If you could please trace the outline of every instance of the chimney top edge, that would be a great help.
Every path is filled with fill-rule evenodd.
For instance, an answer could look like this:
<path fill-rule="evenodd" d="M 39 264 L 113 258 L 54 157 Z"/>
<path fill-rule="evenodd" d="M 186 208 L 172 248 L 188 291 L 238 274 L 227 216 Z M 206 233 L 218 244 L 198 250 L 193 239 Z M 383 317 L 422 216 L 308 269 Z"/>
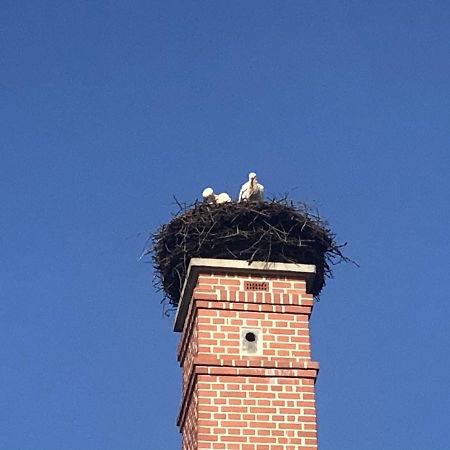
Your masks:
<path fill-rule="evenodd" d="M 213 272 L 222 271 L 230 273 L 258 273 L 283 275 L 306 274 L 309 280 L 313 278 L 316 272 L 316 266 L 311 264 L 305 264 L 257 261 L 250 262 L 242 260 L 235 260 L 208 258 L 191 258 L 184 282 L 174 322 L 174 331 L 178 332 L 182 331 L 190 300 L 200 272 Z"/>

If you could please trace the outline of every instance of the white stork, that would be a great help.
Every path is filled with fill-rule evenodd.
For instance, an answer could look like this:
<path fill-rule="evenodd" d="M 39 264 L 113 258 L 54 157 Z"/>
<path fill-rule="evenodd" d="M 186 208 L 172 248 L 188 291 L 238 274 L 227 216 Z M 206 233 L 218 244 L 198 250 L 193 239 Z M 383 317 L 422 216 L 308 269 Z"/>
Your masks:
<path fill-rule="evenodd" d="M 230 196 L 226 193 L 214 194 L 214 192 L 212 188 L 208 187 L 203 190 L 202 195 L 203 198 L 205 202 L 207 202 L 211 204 L 221 204 L 231 202 L 231 200 Z"/>
<path fill-rule="evenodd" d="M 249 181 L 242 185 L 239 195 L 239 202 L 244 201 L 263 201 L 264 195 L 264 186 L 258 183 L 256 177 L 256 173 L 252 172 L 249 175 Z"/>

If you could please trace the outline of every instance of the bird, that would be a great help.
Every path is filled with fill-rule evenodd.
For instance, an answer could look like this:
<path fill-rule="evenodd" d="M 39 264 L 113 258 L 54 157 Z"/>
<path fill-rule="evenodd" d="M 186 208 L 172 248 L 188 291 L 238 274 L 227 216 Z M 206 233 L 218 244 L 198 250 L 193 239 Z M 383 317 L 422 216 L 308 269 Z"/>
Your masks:
<path fill-rule="evenodd" d="M 226 203 L 231 202 L 231 200 L 230 196 L 226 193 L 221 193 L 216 195 L 211 187 L 208 187 L 203 190 L 202 195 L 203 198 L 205 202 L 207 202 L 211 204 L 222 204 Z"/>
<path fill-rule="evenodd" d="M 258 183 L 256 177 L 256 173 L 252 172 L 248 174 L 249 181 L 243 184 L 240 191 L 239 196 L 238 202 L 247 201 L 263 201 L 264 193 L 264 186 Z"/>

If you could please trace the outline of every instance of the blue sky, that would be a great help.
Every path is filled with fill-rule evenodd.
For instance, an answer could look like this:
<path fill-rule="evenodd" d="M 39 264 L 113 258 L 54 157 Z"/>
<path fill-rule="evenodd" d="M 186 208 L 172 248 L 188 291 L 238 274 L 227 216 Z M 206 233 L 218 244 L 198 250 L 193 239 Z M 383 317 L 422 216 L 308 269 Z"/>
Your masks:
<path fill-rule="evenodd" d="M 448 450 L 450 434 L 444 423 L 450 415 L 449 300 L 447 285 L 449 244 L 450 3 L 446 1 L 107 1 L 2 1 L 0 16 L 0 206 L 0 362 L 0 450 L 104 450 L 180 448 L 175 420 L 180 396 L 180 372 L 175 359 L 177 336 L 172 331 L 172 321 L 161 316 L 160 295 L 151 287 L 152 267 L 138 260 L 149 232 L 170 219 L 175 207 L 172 196 L 190 203 L 206 185 L 236 195 L 249 170 L 255 170 L 270 196 L 290 191 L 291 198 L 312 203 L 328 218 L 340 241 L 349 241 L 347 252 L 362 267 L 338 266 L 312 316 L 313 357 L 322 364 L 317 387 L 320 450 Z"/>

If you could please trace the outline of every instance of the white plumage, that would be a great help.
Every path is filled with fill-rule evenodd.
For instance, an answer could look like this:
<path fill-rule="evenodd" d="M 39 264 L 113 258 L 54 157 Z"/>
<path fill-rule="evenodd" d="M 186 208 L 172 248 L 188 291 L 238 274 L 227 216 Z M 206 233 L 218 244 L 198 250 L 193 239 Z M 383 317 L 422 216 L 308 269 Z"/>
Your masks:
<path fill-rule="evenodd" d="M 230 196 L 226 193 L 214 194 L 214 192 L 212 188 L 208 187 L 203 190 L 202 195 L 203 199 L 207 202 L 213 204 L 221 204 L 231 202 L 231 200 Z"/>
<path fill-rule="evenodd" d="M 252 172 L 249 175 L 249 181 L 248 181 L 242 185 L 239 195 L 239 202 L 244 201 L 263 201 L 264 195 L 264 186 L 258 183 L 256 177 L 256 173 Z"/>

